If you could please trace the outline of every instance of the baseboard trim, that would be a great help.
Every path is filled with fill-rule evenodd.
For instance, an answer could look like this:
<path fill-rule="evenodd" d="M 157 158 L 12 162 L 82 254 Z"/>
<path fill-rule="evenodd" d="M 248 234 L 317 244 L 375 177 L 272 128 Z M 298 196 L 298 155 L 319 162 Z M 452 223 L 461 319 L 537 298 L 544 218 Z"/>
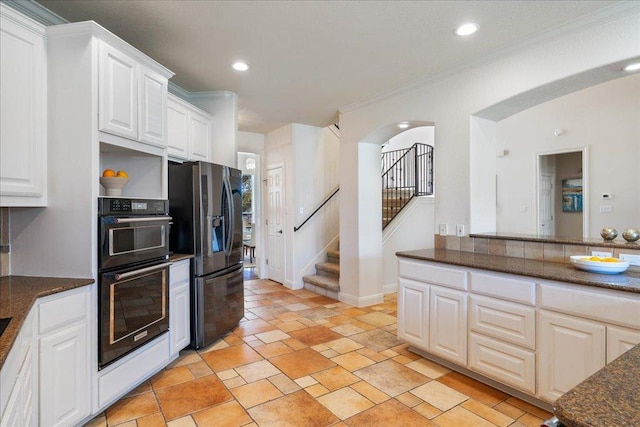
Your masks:
<path fill-rule="evenodd" d="M 398 284 L 396 283 L 391 284 L 383 285 L 383 294 L 387 294 L 396 293 L 398 289 Z"/>
<path fill-rule="evenodd" d="M 339 292 L 339 299 L 340 301 L 356 307 L 364 307 L 377 304 L 384 302 L 384 298 L 383 294 L 376 294 L 363 297 L 359 297 L 344 293 L 345 292 Z"/>

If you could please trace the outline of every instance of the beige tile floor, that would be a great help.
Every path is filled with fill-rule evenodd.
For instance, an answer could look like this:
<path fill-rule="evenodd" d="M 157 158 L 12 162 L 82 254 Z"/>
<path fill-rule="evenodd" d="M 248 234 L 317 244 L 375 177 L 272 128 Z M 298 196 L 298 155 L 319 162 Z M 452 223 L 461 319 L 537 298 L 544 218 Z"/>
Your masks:
<path fill-rule="evenodd" d="M 101 426 L 141 427 L 162 426 L 431 426 L 449 427 L 538 426 L 552 414 L 409 352 L 396 338 L 396 294 L 386 295 L 383 304 L 362 308 L 354 308 L 338 301 L 303 290 L 293 291 L 268 280 L 246 280 L 245 285 L 246 315 L 237 328 L 207 349 L 182 351 L 179 359 L 116 403 L 87 425 L 92 427 Z"/>

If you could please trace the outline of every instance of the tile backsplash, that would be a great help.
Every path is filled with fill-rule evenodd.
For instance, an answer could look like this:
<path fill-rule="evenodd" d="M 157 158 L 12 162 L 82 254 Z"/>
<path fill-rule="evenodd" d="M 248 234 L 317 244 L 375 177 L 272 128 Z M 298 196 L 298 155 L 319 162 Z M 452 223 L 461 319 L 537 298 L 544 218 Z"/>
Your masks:
<path fill-rule="evenodd" d="M 3 206 L 0 210 L 0 276 L 6 276 L 10 274 L 10 246 L 9 223 L 9 208 Z"/>
<path fill-rule="evenodd" d="M 569 244 L 512 240 L 507 238 L 491 239 L 480 237 L 464 237 L 435 235 L 435 248 L 500 256 L 504 256 L 562 263 L 570 263 L 570 255 L 587 255 L 594 251 L 612 252 L 617 257 L 622 254 L 640 255 L 640 244 L 637 248 L 605 248 L 583 244 Z M 640 266 L 631 266 L 630 270 L 640 271 Z"/>

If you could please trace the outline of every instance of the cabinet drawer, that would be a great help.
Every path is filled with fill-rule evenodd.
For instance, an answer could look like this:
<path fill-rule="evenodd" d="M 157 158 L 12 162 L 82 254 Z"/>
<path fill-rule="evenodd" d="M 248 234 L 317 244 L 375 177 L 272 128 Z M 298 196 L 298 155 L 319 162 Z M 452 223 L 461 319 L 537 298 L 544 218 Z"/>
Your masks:
<path fill-rule="evenodd" d="M 40 334 L 45 334 L 66 325 L 81 321 L 87 318 L 87 314 L 89 307 L 88 292 L 82 290 L 70 294 L 67 292 L 59 295 L 64 295 L 52 300 L 39 304 L 39 315 L 38 322 Z"/>
<path fill-rule="evenodd" d="M 502 275 L 492 274 L 485 274 L 472 271 L 470 274 L 470 288 L 473 292 L 485 295 L 492 296 L 533 306 L 536 304 L 535 285 L 535 281 L 524 280 Z"/>
<path fill-rule="evenodd" d="M 581 286 L 573 286 L 553 283 L 555 284 L 540 284 L 540 302 L 541 308 L 545 308 L 560 312 L 581 316 L 589 319 L 605 321 L 640 330 L 640 296 L 631 292 L 617 291 Z"/>
<path fill-rule="evenodd" d="M 611 326 L 607 326 L 606 329 L 606 364 L 610 363 L 618 357 L 635 346 L 636 345 L 640 344 L 640 330 L 634 330 Z"/>
<path fill-rule="evenodd" d="M 138 350 L 114 365 L 110 366 L 106 373 L 103 371 L 98 379 L 98 404 L 100 408 L 104 408 L 128 391 L 129 391 L 167 364 L 169 357 L 169 342 L 168 335 L 164 334 L 155 341 Z"/>
<path fill-rule="evenodd" d="M 458 289 L 467 290 L 467 274 L 466 270 L 435 266 L 435 265 L 424 262 L 407 260 L 408 259 L 400 259 L 399 264 L 399 275 L 402 277 Z"/>
<path fill-rule="evenodd" d="M 190 260 L 184 260 L 173 263 L 170 269 L 170 281 L 172 285 L 184 282 L 189 282 L 190 278 Z"/>
<path fill-rule="evenodd" d="M 470 319 L 469 321 L 470 329 L 511 343 L 523 346 L 531 349 L 535 349 L 535 308 L 518 304 L 475 295 L 470 295 Z"/>
<path fill-rule="evenodd" d="M 531 394 L 535 394 L 535 353 L 503 342 L 474 333 L 469 333 L 469 368 L 493 378 L 501 382 Z"/>

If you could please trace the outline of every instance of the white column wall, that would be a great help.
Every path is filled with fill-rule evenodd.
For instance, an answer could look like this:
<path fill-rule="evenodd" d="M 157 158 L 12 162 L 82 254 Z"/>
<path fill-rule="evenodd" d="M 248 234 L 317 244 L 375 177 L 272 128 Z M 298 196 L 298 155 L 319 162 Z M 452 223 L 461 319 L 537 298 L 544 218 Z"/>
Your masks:
<path fill-rule="evenodd" d="M 580 30 L 570 30 L 565 35 L 553 37 L 530 46 L 520 46 L 511 53 L 473 68 L 422 83 L 371 102 L 342 108 L 340 116 L 341 136 L 341 158 L 355 166 L 341 168 L 341 206 L 340 219 L 341 243 L 341 299 L 359 302 L 374 299 L 381 294 L 382 280 L 365 267 L 379 264 L 382 256 L 380 246 L 380 206 L 366 199 L 377 181 L 365 174 L 367 158 L 379 167 L 363 143 L 371 133 L 391 123 L 406 120 L 419 120 L 435 123 L 438 141 L 435 151 L 436 223 L 463 224 L 468 229 L 477 210 L 470 205 L 470 160 L 470 145 L 476 143 L 471 140 L 469 119 L 477 112 L 522 93 L 586 71 L 640 56 L 638 37 L 640 30 L 640 13 L 634 10 L 619 18 L 610 17 L 602 22 Z M 481 187 L 473 192 L 486 190 Z"/>

